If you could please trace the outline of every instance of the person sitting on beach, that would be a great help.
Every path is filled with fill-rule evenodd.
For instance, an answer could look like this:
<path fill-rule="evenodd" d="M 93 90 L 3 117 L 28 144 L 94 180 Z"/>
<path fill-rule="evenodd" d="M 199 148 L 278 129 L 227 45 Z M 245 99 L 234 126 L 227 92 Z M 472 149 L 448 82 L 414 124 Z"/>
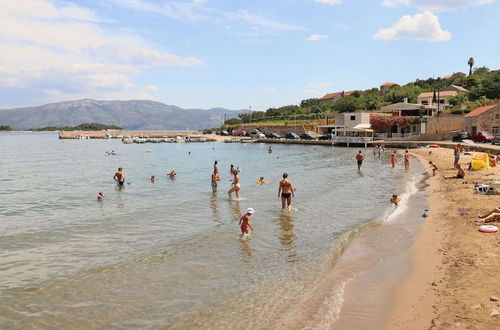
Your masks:
<path fill-rule="evenodd" d="M 443 176 L 444 179 L 463 179 L 465 176 L 465 172 L 461 166 L 460 164 L 457 164 L 456 168 L 458 171 L 456 176 L 452 176 L 448 177 Z"/>
<path fill-rule="evenodd" d="M 239 223 L 241 231 L 241 236 L 244 237 L 245 235 L 249 235 L 249 228 L 252 230 L 254 230 L 250 223 L 250 218 L 254 213 L 254 209 L 252 208 L 247 208 L 246 213 L 240 219 Z"/>
<path fill-rule="evenodd" d="M 432 173 L 433 171 L 433 176 L 435 176 L 438 169 L 438 167 L 431 161 L 429 161 L 429 163 L 431 167 Z"/>
<path fill-rule="evenodd" d="M 211 176 L 211 185 L 213 193 L 217 193 L 217 186 L 218 188 L 217 182 L 221 180 L 220 179 L 217 168 L 214 168 L 214 171 Z"/>
<path fill-rule="evenodd" d="M 155 177 L 153 174 L 150 178 L 151 182 L 154 183 L 155 183 Z"/>
<path fill-rule="evenodd" d="M 175 177 L 176 175 L 176 174 L 175 170 L 172 169 L 167 175 L 171 178 Z"/>
<path fill-rule="evenodd" d="M 256 183 L 259 184 L 264 184 L 268 183 L 268 182 L 264 180 L 264 177 L 260 177 L 257 181 Z"/>
<path fill-rule="evenodd" d="M 285 209 L 286 205 L 289 211 L 292 207 L 292 195 L 294 198 L 294 189 L 292 186 L 292 182 L 288 179 L 288 175 L 287 173 L 283 173 L 283 180 L 281 180 L 279 186 L 278 197 L 281 197 L 282 205 L 282 209 Z"/>
<path fill-rule="evenodd" d="M 105 197 L 103 192 L 99 192 L 97 196 L 97 200 L 100 201 L 102 201 L 104 198 Z"/>
<path fill-rule="evenodd" d="M 390 198 L 391 203 L 392 203 L 396 206 L 398 206 L 398 202 L 399 203 L 401 199 L 395 194 L 393 194 L 391 200 Z"/>
<path fill-rule="evenodd" d="M 488 213 L 484 215 L 478 216 L 478 218 L 486 218 L 491 215 L 494 214 L 500 214 L 500 206 L 499 206 Z"/>
<path fill-rule="evenodd" d="M 487 214 L 483 216 L 479 216 L 479 218 L 483 218 L 483 220 L 479 222 L 486 223 L 500 221 L 500 207 L 499 207 L 495 209 L 494 209 Z"/>
<path fill-rule="evenodd" d="M 125 180 L 125 178 L 123 174 L 123 168 L 122 170 L 121 166 L 115 174 L 113 178 L 118 184 L 118 186 L 124 186 Z"/>

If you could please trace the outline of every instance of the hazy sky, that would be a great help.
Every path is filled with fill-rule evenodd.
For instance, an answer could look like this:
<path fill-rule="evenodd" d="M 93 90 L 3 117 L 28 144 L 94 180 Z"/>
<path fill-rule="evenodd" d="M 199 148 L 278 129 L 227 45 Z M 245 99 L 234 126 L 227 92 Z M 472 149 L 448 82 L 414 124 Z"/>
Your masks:
<path fill-rule="evenodd" d="M 268 107 L 299 103 L 301 99 L 321 96 L 327 92 L 375 87 L 384 82 L 406 83 L 417 78 L 438 77 L 458 71 L 467 72 L 468 57 L 473 56 L 477 64 L 500 70 L 500 1 L 492 0 L 190 0 L 167 1 L 153 0 L 84 0 L 76 1 L 38 0 L 0 0 L 0 107 L 26 106 L 88 97 L 98 99 L 151 99 L 188 108 L 208 108 L 218 106 L 234 109 L 249 108 L 265 111 Z"/>

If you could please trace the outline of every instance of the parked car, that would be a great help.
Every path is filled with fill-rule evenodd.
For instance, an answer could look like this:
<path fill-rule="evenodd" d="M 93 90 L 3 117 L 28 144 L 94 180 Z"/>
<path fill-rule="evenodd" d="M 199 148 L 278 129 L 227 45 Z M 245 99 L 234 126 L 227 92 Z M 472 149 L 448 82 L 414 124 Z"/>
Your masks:
<path fill-rule="evenodd" d="M 316 140 L 317 138 L 318 137 L 314 134 L 310 133 L 303 133 L 305 134 L 300 135 L 300 139 L 309 140 Z"/>
<path fill-rule="evenodd" d="M 221 131 L 220 134 L 222 136 L 228 136 L 229 134 L 229 132 L 224 130 L 225 131 Z"/>
<path fill-rule="evenodd" d="M 472 137 L 473 141 L 477 143 L 482 143 L 491 142 L 494 137 L 494 136 L 487 132 L 478 132 L 477 134 Z"/>
<path fill-rule="evenodd" d="M 453 135 L 452 140 L 454 142 L 463 142 L 463 140 L 471 139 L 471 135 L 467 132 L 458 132 Z"/>
<path fill-rule="evenodd" d="M 232 132 L 232 135 L 237 136 L 246 136 L 247 134 L 247 132 L 243 130 L 240 131 L 236 130 Z"/>
<path fill-rule="evenodd" d="M 281 139 L 281 136 L 279 134 L 275 133 L 270 133 L 266 135 L 267 138 L 272 139 Z"/>
<path fill-rule="evenodd" d="M 212 134 L 212 130 L 205 130 L 204 129 L 203 134 Z"/>
<path fill-rule="evenodd" d="M 324 135 L 323 135 L 319 137 L 318 136 L 318 140 L 332 140 L 333 134 L 329 133 Z"/>
<path fill-rule="evenodd" d="M 252 132 L 251 130 L 250 137 L 255 138 L 265 138 L 265 134 L 264 134 L 258 130 L 253 130 Z"/>
<path fill-rule="evenodd" d="M 500 144 L 500 134 L 496 134 L 494 138 L 492 139 L 492 143 L 493 145 Z"/>
<path fill-rule="evenodd" d="M 290 132 L 286 134 L 285 138 L 288 139 L 298 139 L 300 138 L 297 134 L 293 132 Z"/>

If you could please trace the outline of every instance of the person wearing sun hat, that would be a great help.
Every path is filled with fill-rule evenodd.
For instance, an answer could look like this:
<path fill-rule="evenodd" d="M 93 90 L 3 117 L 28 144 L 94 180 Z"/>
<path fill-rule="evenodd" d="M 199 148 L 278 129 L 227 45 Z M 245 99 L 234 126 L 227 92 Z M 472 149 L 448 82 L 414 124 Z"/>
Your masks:
<path fill-rule="evenodd" d="M 240 219 L 239 223 L 241 231 L 241 236 L 243 237 L 250 234 L 249 228 L 252 230 L 254 230 L 250 223 L 250 218 L 254 212 L 254 209 L 252 208 L 247 208 L 246 210 L 246 214 L 243 215 Z"/>

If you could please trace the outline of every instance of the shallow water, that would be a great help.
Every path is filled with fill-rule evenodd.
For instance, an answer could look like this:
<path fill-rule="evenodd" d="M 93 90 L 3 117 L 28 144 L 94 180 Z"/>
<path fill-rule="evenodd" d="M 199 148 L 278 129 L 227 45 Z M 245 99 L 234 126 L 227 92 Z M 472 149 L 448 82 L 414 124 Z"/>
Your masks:
<path fill-rule="evenodd" d="M 273 154 L 268 154 L 266 144 L 227 144 L 219 143 L 124 145 L 118 140 L 58 140 L 56 134 L 28 133 L 0 134 L 0 328 L 39 327 L 64 328 L 179 328 L 198 327 L 209 328 L 254 327 L 259 321 L 271 319 L 278 308 L 303 295 L 334 268 L 347 234 L 368 222 L 386 219 L 390 213 L 390 196 L 403 190 L 410 175 L 405 174 L 399 163 L 395 170 L 390 167 L 388 151 L 379 160 L 367 149 L 363 171 L 358 174 L 352 157 L 357 153 L 356 149 L 291 145 L 275 145 Z M 285 170 L 297 189 L 293 212 L 281 211 L 277 183 Z M 238 218 L 248 206 L 257 210 L 251 221 L 255 231 L 245 243 L 239 240 Z M 230 188 L 229 164 L 241 167 L 241 201 L 229 200 L 226 191 Z M 211 193 L 210 178 L 214 160 L 218 160 L 221 177 L 220 190 L 216 196 Z M 116 190 L 112 177 L 118 166 L 122 166 L 128 183 L 123 190 Z M 174 168 L 179 175 L 172 181 L 164 174 Z M 96 193 L 105 192 L 105 202 L 96 202 Z M 270 184 L 258 185 L 254 182 L 262 175 Z M 118 156 L 106 156 L 105 151 L 116 150 Z M 153 185 L 148 178 L 154 174 L 157 179 Z"/>

